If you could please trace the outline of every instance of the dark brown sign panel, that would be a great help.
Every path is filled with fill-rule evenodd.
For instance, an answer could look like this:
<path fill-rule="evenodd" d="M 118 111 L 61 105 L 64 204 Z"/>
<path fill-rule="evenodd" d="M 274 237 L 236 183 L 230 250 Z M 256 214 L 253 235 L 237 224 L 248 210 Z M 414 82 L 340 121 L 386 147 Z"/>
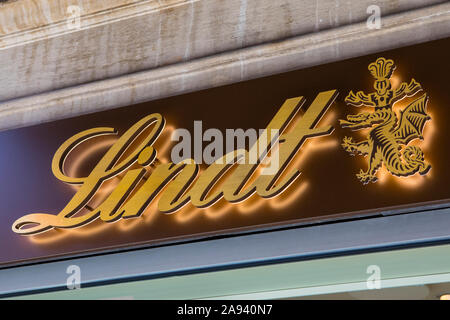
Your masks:
<path fill-rule="evenodd" d="M 450 39 L 432 42 L 353 59 L 113 110 L 0 133 L 0 169 L 2 181 L 0 185 L 0 265 L 129 247 L 143 246 L 257 230 L 358 217 L 379 215 L 383 212 L 407 212 L 410 207 L 447 203 L 450 196 L 449 180 L 450 140 L 450 96 L 448 84 Z M 256 143 L 247 143 L 246 150 L 235 150 L 230 158 L 222 157 L 223 162 L 201 163 L 197 151 L 211 150 L 213 140 L 225 150 L 227 129 L 257 129 L 260 134 Z M 180 149 L 180 141 L 171 141 L 171 135 L 184 127 L 189 132 L 192 162 L 172 164 L 174 147 Z M 245 162 L 257 144 L 257 162 Z M 220 147 L 211 153 L 220 159 Z M 268 129 L 266 140 L 262 129 Z M 224 141 L 215 141 L 221 134 Z"/>

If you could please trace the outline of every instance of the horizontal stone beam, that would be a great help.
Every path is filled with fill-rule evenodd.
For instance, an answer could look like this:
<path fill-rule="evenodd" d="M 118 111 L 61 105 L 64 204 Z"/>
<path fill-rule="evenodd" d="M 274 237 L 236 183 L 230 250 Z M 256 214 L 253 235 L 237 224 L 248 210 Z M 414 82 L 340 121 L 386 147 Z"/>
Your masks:
<path fill-rule="evenodd" d="M 19 0 L 0 4 L 0 101 L 13 99 L 77 85 L 171 65 L 239 49 L 340 27 L 367 20 L 367 8 L 371 5 L 379 5 L 383 19 L 393 14 L 446 2 L 445 0 L 326 0 L 196 0 L 118 0 L 104 1 L 82 0 Z M 70 5 L 78 5 L 80 9 L 80 29 L 72 29 L 73 24 L 68 24 L 71 14 L 66 11 Z"/>
<path fill-rule="evenodd" d="M 363 24 L 355 24 L 309 35 L 296 37 L 274 43 L 269 43 L 160 68 L 106 80 L 99 81 L 24 98 L 17 99 L 0 103 L 0 130 L 26 126 L 118 107 L 136 103 L 209 88 L 273 74 L 335 61 L 436 39 L 448 37 L 450 33 L 450 3 L 447 3 L 392 16 L 384 19 L 381 29 L 366 29 Z"/>

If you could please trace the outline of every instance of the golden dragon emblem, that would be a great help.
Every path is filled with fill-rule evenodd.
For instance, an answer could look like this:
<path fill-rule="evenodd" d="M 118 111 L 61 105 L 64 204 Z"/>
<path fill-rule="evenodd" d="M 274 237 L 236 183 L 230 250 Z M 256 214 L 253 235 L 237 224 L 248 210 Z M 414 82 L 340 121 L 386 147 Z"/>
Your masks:
<path fill-rule="evenodd" d="M 358 154 L 368 156 L 368 171 L 361 170 L 356 176 L 364 184 L 377 181 L 376 173 L 383 163 L 387 169 L 392 175 L 406 177 L 418 172 L 423 176 L 430 170 L 431 166 L 425 162 L 423 151 L 417 146 L 406 146 L 413 140 L 418 138 L 423 140 L 422 133 L 427 120 L 431 119 L 426 110 L 428 98 L 426 93 L 400 111 L 400 118 L 393 109 L 394 104 L 404 98 L 413 96 L 423 89 L 413 78 L 409 83 L 401 83 L 397 89 L 392 89 L 391 78 L 395 68 L 394 60 L 379 58 L 367 67 L 375 80 L 374 86 L 375 92 L 367 94 L 360 91 L 355 94 L 351 90 L 345 99 L 346 103 L 353 106 L 369 106 L 374 108 L 374 112 L 365 112 L 354 115 L 348 115 L 346 120 L 339 120 L 342 127 L 357 130 L 374 126 L 368 134 L 366 140 L 355 143 L 351 137 L 344 137 L 342 145 L 344 149 L 352 155 Z"/>

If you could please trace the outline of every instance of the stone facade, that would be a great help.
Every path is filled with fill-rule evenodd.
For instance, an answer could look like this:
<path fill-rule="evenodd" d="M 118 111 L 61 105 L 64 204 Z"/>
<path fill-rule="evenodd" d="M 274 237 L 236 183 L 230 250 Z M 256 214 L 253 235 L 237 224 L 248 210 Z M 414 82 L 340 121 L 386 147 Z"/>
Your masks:
<path fill-rule="evenodd" d="M 275 1 L 257 0 L 116 0 L 112 1 L 72 0 L 17 0 L 0 4 L 0 72 L 2 76 L 0 88 L 0 130 L 20 127 L 198 90 L 385 50 L 450 36 L 450 2 L 440 0 L 279 0 Z M 369 29 L 366 22 L 369 15 L 367 10 L 370 5 L 377 5 L 381 10 L 381 29 Z M 77 4 L 80 13 L 79 28 L 70 27 L 72 17 L 68 7 Z"/>

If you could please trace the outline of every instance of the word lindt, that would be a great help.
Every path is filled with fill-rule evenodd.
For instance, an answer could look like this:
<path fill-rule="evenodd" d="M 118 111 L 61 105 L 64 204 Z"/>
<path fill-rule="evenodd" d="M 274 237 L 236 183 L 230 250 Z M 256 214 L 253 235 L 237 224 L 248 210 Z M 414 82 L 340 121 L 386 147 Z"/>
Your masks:
<path fill-rule="evenodd" d="M 93 128 L 76 134 L 61 145 L 53 157 L 52 170 L 56 178 L 66 183 L 80 186 L 77 192 L 64 208 L 58 214 L 38 213 L 28 214 L 16 220 L 11 227 L 14 232 L 23 235 L 32 235 L 48 231 L 55 228 L 74 228 L 86 225 L 99 218 L 105 222 L 112 222 L 141 216 L 158 194 L 161 194 L 158 203 L 158 210 L 166 214 L 174 213 L 190 202 L 197 208 L 207 208 L 222 198 L 231 203 L 242 202 L 256 192 L 261 198 L 272 198 L 284 191 L 300 174 L 299 169 L 290 172 L 280 179 L 282 174 L 308 138 L 318 137 L 330 134 L 333 130 L 333 126 L 315 127 L 337 96 L 337 90 L 320 92 L 292 129 L 287 132 L 283 132 L 305 102 L 305 97 L 297 97 L 286 100 L 266 128 L 267 133 L 275 131 L 283 134 L 256 142 L 249 150 L 239 149 L 225 155 L 211 164 L 201 173 L 199 166 L 193 159 L 187 159 L 178 163 L 155 163 L 157 152 L 153 145 L 164 128 L 165 119 L 157 113 L 146 116 L 131 127 L 111 146 L 87 177 L 70 177 L 64 173 L 64 162 L 74 148 L 87 140 L 100 135 L 116 134 L 116 129 L 107 127 Z M 261 163 L 248 163 L 247 159 L 253 148 L 257 148 L 261 161 L 269 154 L 276 142 L 278 146 L 279 168 L 271 175 L 260 175 L 251 183 L 247 183 L 256 173 Z M 86 207 L 105 181 L 119 175 L 124 174 L 119 183 L 102 203 L 86 214 L 79 215 L 80 210 Z M 133 150 L 128 150 L 137 137 L 143 138 Z M 148 179 L 143 182 L 144 175 L 149 171 L 149 166 L 152 166 Z M 224 179 L 219 188 L 213 189 L 220 179 Z M 228 176 L 222 177 L 230 168 L 235 168 Z M 139 169 L 129 169 L 138 163 Z M 125 152 L 130 153 L 124 157 Z"/>

